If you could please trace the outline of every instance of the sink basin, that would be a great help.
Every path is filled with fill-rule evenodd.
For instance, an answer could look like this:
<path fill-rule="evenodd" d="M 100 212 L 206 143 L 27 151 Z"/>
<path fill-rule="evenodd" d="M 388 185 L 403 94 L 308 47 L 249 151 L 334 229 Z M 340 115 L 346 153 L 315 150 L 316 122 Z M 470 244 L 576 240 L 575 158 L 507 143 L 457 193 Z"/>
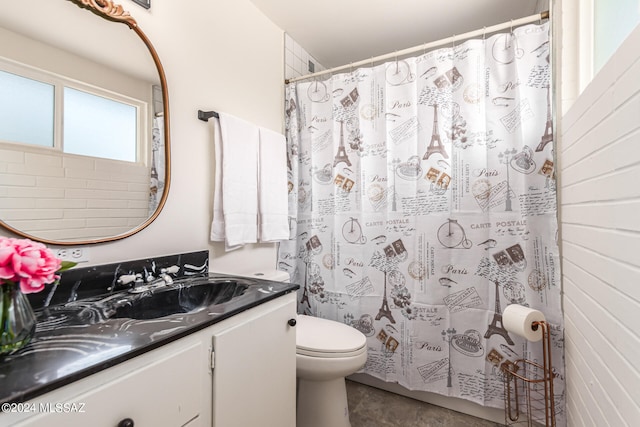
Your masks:
<path fill-rule="evenodd" d="M 174 314 L 185 313 L 191 313 L 202 310 L 210 306 L 227 302 L 245 293 L 252 281 L 239 279 L 219 278 L 203 278 L 192 280 L 188 279 L 183 282 L 166 286 L 141 294 L 137 294 L 128 301 L 119 303 L 109 318 L 128 318 L 141 320 L 154 319 Z"/>

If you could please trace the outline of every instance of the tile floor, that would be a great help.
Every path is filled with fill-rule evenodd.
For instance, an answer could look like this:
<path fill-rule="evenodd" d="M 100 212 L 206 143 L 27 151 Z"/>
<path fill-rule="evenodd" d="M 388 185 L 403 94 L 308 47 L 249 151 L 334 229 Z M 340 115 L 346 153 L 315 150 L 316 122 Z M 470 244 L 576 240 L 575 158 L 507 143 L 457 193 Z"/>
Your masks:
<path fill-rule="evenodd" d="M 502 425 L 409 398 L 355 382 L 347 380 L 347 393 L 350 417 L 352 427 L 498 427 Z"/>

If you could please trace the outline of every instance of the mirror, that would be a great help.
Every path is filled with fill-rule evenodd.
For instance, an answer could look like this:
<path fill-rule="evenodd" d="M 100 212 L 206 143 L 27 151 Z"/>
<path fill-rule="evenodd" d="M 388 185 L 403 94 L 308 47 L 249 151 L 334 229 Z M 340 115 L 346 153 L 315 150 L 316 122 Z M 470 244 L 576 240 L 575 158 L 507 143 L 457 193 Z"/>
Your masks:
<path fill-rule="evenodd" d="M 3 110 L 2 98 L 11 99 L 6 91 L 10 89 L 15 100 L 4 107 L 6 111 L 28 111 L 8 124 L 0 122 L 0 226 L 23 237 L 55 245 L 78 245 L 107 242 L 131 236 L 148 226 L 159 214 L 167 198 L 170 179 L 170 154 L 168 92 L 163 67 L 152 44 L 127 11 L 110 0 L 2 0 L 3 11 L 0 15 L 0 114 Z M 3 129 L 24 122 L 16 132 L 31 133 L 42 121 L 52 129 L 49 145 L 40 145 L 2 134 Z M 22 81 L 51 88 L 51 101 L 45 104 L 53 113 L 48 117 L 30 96 L 21 91 Z M 115 157 L 104 151 L 122 141 L 107 138 L 114 130 L 129 129 L 128 149 L 132 153 L 126 158 L 120 158 L 118 149 Z M 93 104 L 113 104 L 127 111 L 129 126 L 114 125 L 114 119 Z M 79 127 L 89 136 L 74 136 L 70 108 L 77 105 Z M 9 84 L 2 85 L 2 77 L 12 79 Z M 82 96 L 70 97 L 75 91 Z M 70 148 L 77 145 L 79 152 Z"/>

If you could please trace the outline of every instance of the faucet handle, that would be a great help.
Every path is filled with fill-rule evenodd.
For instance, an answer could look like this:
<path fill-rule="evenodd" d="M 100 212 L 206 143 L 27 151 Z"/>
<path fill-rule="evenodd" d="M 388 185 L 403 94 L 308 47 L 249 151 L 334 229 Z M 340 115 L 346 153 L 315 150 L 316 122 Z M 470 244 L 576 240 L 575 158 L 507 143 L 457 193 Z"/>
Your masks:
<path fill-rule="evenodd" d="M 180 269 L 180 267 L 176 265 L 174 265 L 166 268 L 162 268 L 160 271 L 161 273 L 172 274 L 178 273 Z"/>
<path fill-rule="evenodd" d="M 118 278 L 117 281 L 118 284 L 125 285 L 136 281 L 141 278 L 141 274 L 130 274 L 128 275 L 123 275 Z"/>

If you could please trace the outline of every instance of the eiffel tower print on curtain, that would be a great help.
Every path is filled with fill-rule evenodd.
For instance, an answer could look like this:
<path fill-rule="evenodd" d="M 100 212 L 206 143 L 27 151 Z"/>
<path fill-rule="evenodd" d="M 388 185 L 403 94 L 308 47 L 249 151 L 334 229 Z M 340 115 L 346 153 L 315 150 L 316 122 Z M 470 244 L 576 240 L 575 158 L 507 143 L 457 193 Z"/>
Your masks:
<path fill-rule="evenodd" d="M 497 281 L 495 281 L 495 310 L 494 315 L 492 321 L 487 330 L 483 338 L 489 338 L 495 334 L 502 336 L 506 341 L 510 345 L 515 345 L 513 341 L 510 337 L 507 330 L 503 326 L 502 318 L 502 314 L 500 304 L 499 285 Z"/>
<path fill-rule="evenodd" d="M 388 304 L 387 295 L 387 273 L 385 270 L 384 275 L 384 292 L 382 304 L 376 317 L 375 316 L 375 320 L 379 320 L 385 317 L 393 324 L 396 323 L 394 319 Z"/>
<path fill-rule="evenodd" d="M 427 160 L 431 155 L 435 153 L 439 153 L 446 159 L 448 159 L 448 156 L 444 147 L 441 140 L 438 127 L 438 106 L 433 104 L 434 110 L 434 117 L 432 133 L 431 141 L 428 147 L 426 152 L 423 157 L 423 160 Z"/>
<path fill-rule="evenodd" d="M 341 162 L 345 162 L 348 166 L 352 166 L 345 149 L 344 139 L 343 134 L 344 122 L 340 122 L 340 136 L 338 150 L 336 155 L 334 159 L 333 165 L 334 167 Z"/>

